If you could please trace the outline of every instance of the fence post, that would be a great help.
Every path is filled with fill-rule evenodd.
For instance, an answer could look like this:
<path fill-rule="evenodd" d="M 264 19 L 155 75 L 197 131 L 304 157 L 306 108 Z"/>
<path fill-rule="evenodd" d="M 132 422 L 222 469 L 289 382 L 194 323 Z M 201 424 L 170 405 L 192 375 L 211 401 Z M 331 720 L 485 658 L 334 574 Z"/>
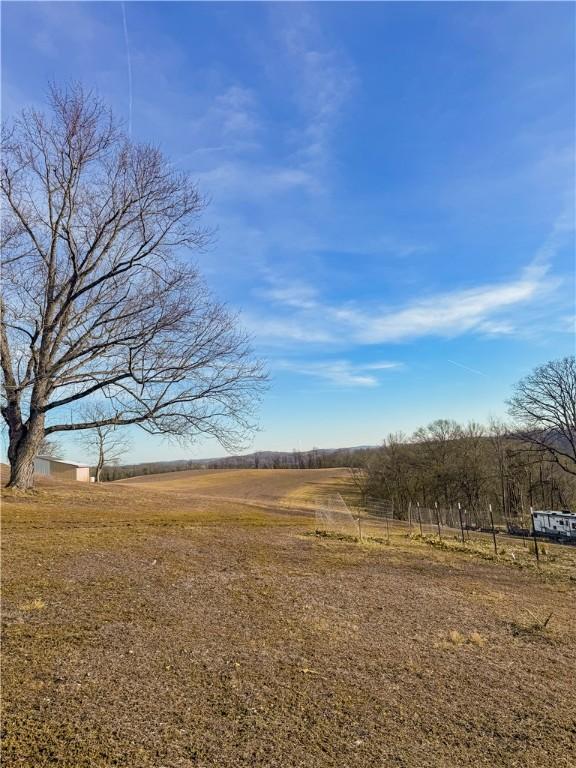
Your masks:
<path fill-rule="evenodd" d="M 522 542 L 525 549 L 527 546 L 525 530 L 526 530 L 526 525 L 525 521 L 523 504 L 522 503 L 520 508 L 521 514 L 521 525 L 523 530 L 522 537 Z M 530 507 L 530 511 L 531 521 L 532 519 L 532 507 Z"/>
<path fill-rule="evenodd" d="M 465 542 L 464 531 L 462 515 L 461 506 L 460 502 L 458 502 L 458 511 L 460 524 L 462 541 L 463 545 Z"/>
<path fill-rule="evenodd" d="M 539 553 L 538 544 L 535 526 L 534 521 L 533 509 L 534 508 L 530 507 L 530 511 L 531 525 L 534 544 L 535 552 L 537 563 L 539 563 Z"/>
<path fill-rule="evenodd" d="M 438 508 L 438 502 L 435 502 L 435 508 L 437 521 L 437 525 L 439 538 L 440 540 L 442 539 L 441 534 L 441 529 L 440 518 Z"/>
<path fill-rule="evenodd" d="M 362 541 L 362 534 L 361 521 L 360 514 L 357 519 L 358 528 L 359 540 Z"/>
<path fill-rule="evenodd" d="M 390 536 L 389 523 L 389 519 L 390 518 L 386 517 L 386 523 L 387 537 L 387 541 L 389 545 L 390 543 Z"/>
<path fill-rule="evenodd" d="M 409 536 L 413 535 L 412 534 L 412 503 L 410 500 L 408 508 L 409 532 Z"/>
<path fill-rule="evenodd" d="M 421 511 L 419 502 L 417 502 L 418 518 L 419 523 L 420 535 L 423 536 L 423 532 L 421 516 Z"/>
<path fill-rule="evenodd" d="M 493 515 L 492 505 L 490 502 L 489 507 L 489 511 L 492 533 L 494 549 L 496 556 L 498 553 L 497 548 L 496 533 L 495 531 Z"/>

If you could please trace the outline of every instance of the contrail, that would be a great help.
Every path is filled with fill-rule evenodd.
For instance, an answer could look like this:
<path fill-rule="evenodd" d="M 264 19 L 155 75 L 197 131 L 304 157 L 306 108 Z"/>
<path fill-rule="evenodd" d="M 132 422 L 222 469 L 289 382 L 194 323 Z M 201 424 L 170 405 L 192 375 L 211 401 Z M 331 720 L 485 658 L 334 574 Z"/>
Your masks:
<path fill-rule="evenodd" d="M 133 101 L 132 78 L 132 65 L 129 42 L 125 4 L 122 0 L 121 4 L 123 23 L 124 39 L 125 43 L 128 71 L 128 79 L 129 109 L 128 132 L 130 139 L 132 136 L 132 109 Z"/>
<path fill-rule="evenodd" d="M 485 373 L 462 364 L 452 360 L 448 359 L 447 362 L 471 372 L 475 374 L 483 376 L 487 378 L 489 378 L 489 376 Z"/>

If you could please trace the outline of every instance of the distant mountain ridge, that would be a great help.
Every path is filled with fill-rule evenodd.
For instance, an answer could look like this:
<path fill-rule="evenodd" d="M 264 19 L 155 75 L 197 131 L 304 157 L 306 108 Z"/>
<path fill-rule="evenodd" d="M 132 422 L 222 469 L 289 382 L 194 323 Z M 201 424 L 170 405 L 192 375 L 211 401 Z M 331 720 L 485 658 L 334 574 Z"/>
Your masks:
<path fill-rule="evenodd" d="M 103 480 L 113 480 L 140 475 L 162 473 L 198 469 L 308 469 L 349 466 L 351 464 L 358 464 L 359 455 L 365 452 L 374 450 L 375 446 L 365 445 L 339 448 L 316 448 L 306 451 L 258 451 L 241 455 L 200 459 L 184 459 L 168 461 L 145 462 L 106 467 L 103 473 Z"/>

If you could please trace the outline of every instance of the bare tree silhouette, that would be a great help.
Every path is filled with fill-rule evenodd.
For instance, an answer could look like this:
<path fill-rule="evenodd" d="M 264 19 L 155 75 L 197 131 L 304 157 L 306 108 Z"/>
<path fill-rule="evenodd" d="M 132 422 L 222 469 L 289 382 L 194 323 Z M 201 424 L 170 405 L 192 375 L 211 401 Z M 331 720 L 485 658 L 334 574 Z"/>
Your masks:
<path fill-rule="evenodd" d="M 3 287 L 0 345 L 4 391 L 2 410 L 9 436 L 10 486 L 26 489 L 33 484 L 33 459 L 44 437 L 58 432 L 135 424 L 149 432 L 189 440 L 199 433 L 211 435 L 228 448 L 239 446 L 252 427 L 252 410 L 266 377 L 260 363 L 254 359 L 246 336 L 238 327 L 237 318 L 211 297 L 197 270 L 186 258 L 189 250 L 203 248 L 209 235 L 198 223 L 206 203 L 188 174 L 175 171 L 156 147 L 131 142 L 120 131 L 110 111 L 93 95 L 76 85 L 66 89 L 50 88 L 48 115 L 28 108 L 3 131 L 1 176 Z M 78 404 L 89 401 L 106 402 L 106 418 L 83 421 Z"/>
<path fill-rule="evenodd" d="M 510 414 L 518 425 L 518 437 L 528 446 L 529 450 L 536 451 L 548 460 L 557 464 L 568 473 L 576 475 L 576 357 L 572 355 L 539 366 L 530 374 L 516 384 L 513 395 L 508 403 Z"/>

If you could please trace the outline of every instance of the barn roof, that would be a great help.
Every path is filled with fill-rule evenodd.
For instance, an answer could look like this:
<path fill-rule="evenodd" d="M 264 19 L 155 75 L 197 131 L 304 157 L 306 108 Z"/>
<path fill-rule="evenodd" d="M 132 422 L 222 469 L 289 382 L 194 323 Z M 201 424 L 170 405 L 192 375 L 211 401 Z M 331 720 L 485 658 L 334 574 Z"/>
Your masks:
<path fill-rule="evenodd" d="M 71 461 L 58 459 L 54 457 L 50 456 L 42 455 L 38 455 L 36 458 L 45 460 L 66 465 L 77 467 L 89 467 L 89 465 L 84 463 L 80 463 Z"/>

